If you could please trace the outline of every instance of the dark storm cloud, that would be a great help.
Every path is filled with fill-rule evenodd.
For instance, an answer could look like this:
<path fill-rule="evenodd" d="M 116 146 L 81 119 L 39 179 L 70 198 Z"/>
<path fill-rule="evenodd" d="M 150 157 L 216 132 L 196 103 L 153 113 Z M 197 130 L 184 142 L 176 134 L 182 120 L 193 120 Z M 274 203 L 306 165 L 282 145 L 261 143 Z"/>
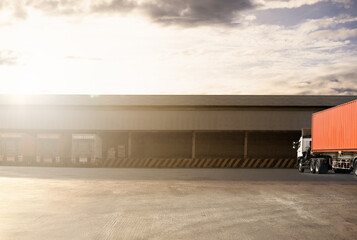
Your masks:
<path fill-rule="evenodd" d="M 357 94 L 357 88 L 333 88 L 332 91 L 333 89 L 336 93 L 341 94 Z"/>
<path fill-rule="evenodd" d="M 68 15 L 105 14 L 125 14 L 133 12 L 146 16 L 155 22 L 163 24 L 182 25 L 197 25 L 220 24 L 231 24 L 239 12 L 256 7 L 252 0 L 164 0 L 26 0 L 22 1 L 7 1 L 12 7 L 14 11 L 14 16 L 21 18 L 25 18 L 27 14 L 26 7 L 37 9 L 51 15 Z"/>
<path fill-rule="evenodd" d="M 215 24 L 230 24 L 238 12 L 249 9 L 254 7 L 253 3 L 249 0 L 174 0 L 170 1 L 160 0 L 155 0 L 157 1 L 148 2 L 142 5 L 141 8 L 145 14 L 147 14 L 153 21 L 166 24 L 190 25 L 192 24 L 196 25 Z"/>
<path fill-rule="evenodd" d="M 340 0 L 333 1 L 324 1 L 318 2 L 314 4 L 304 4 L 299 7 L 295 8 L 289 8 L 263 9 L 256 12 L 255 13 L 256 18 L 255 22 L 259 24 L 280 25 L 287 26 L 291 26 L 299 24 L 309 19 L 314 19 L 329 18 L 341 15 L 348 15 L 353 17 L 357 16 L 357 0 L 346 1 Z M 298 0 L 295 1 L 298 2 Z"/>

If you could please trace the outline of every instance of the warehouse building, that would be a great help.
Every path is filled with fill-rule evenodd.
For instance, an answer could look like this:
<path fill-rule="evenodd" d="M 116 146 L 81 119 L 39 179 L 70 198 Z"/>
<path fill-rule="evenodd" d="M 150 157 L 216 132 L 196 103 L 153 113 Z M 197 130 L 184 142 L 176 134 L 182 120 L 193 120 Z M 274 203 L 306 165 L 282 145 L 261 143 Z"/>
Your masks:
<path fill-rule="evenodd" d="M 88 136 L 95 135 L 101 142 L 95 146 L 100 149 L 101 166 L 122 167 L 291 167 L 296 154 L 291 143 L 299 138 L 301 128 L 310 128 L 312 113 L 350 101 L 357 99 L 357 96 L 284 96 L 280 95 L 266 96 L 252 95 L 248 96 L 176 95 L 119 95 L 115 96 L 59 95 L 31 95 L 19 96 L 1 95 L 0 100 L 0 163 L 11 162 L 29 164 L 42 162 L 68 164 L 73 162 L 75 145 L 74 136 Z M 51 153 L 54 159 L 46 160 Z M 16 153 L 11 155 L 11 151 Z"/>

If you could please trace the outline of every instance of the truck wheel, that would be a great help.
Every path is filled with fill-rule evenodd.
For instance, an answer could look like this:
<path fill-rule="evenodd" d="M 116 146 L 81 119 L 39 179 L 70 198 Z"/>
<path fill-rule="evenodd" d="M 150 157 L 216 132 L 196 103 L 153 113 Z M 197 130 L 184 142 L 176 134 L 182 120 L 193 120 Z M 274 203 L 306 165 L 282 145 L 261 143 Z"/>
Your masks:
<path fill-rule="evenodd" d="M 320 174 L 321 172 L 320 171 L 321 169 L 320 162 L 318 159 L 315 164 L 315 172 L 316 174 Z"/>
<path fill-rule="evenodd" d="M 329 159 L 327 158 L 325 158 L 319 161 L 320 162 L 319 173 L 322 174 L 327 174 L 329 170 Z"/>
<path fill-rule="evenodd" d="M 314 162 L 312 159 L 310 162 L 310 173 L 315 173 Z"/>
<path fill-rule="evenodd" d="M 357 160 L 355 160 L 353 168 L 354 175 L 357 176 Z"/>
<path fill-rule="evenodd" d="M 302 160 L 300 159 L 298 163 L 298 171 L 302 173 L 304 172 L 303 163 L 302 165 Z"/>

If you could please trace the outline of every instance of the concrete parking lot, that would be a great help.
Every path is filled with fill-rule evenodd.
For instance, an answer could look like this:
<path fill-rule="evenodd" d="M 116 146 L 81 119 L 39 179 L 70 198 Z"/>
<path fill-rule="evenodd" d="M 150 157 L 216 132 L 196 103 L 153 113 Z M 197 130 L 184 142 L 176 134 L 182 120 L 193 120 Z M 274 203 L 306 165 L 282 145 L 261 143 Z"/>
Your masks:
<path fill-rule="evenodd" d="M 124 169 L 0 167 L 0 239 L 152 239 L 339 239 L 357 239 L 357 178 L 350 174 L 334 174 L 318 175 L 306 173 L 300 174 L 296 169 Z"/>

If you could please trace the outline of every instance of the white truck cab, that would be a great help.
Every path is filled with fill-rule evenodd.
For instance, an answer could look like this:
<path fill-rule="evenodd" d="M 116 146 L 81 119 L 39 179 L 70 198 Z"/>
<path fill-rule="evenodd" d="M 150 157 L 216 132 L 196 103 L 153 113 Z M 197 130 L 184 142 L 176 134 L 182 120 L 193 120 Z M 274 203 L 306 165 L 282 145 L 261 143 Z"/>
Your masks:
<path fill-rule="evenodd" d="M 304 157 L 308 151 L 311 146 L 311 137 L 304 138 L 302 135 L 297 143 L 297 147 L 296 145 L 297 151 L 297 158 Z"/>
<path fill-rule="evenodd" d="M 298 142 L 294 142 L 293 144 L 293 148 L 296 149 L 297 149 L 297 159 L 301 158 L 305 158 L 308 153 L 309 149 L 311 149 L 311 140 L 312 142 L 311 133 L 311 129 L 302 129 L 302 134 Z"/>

